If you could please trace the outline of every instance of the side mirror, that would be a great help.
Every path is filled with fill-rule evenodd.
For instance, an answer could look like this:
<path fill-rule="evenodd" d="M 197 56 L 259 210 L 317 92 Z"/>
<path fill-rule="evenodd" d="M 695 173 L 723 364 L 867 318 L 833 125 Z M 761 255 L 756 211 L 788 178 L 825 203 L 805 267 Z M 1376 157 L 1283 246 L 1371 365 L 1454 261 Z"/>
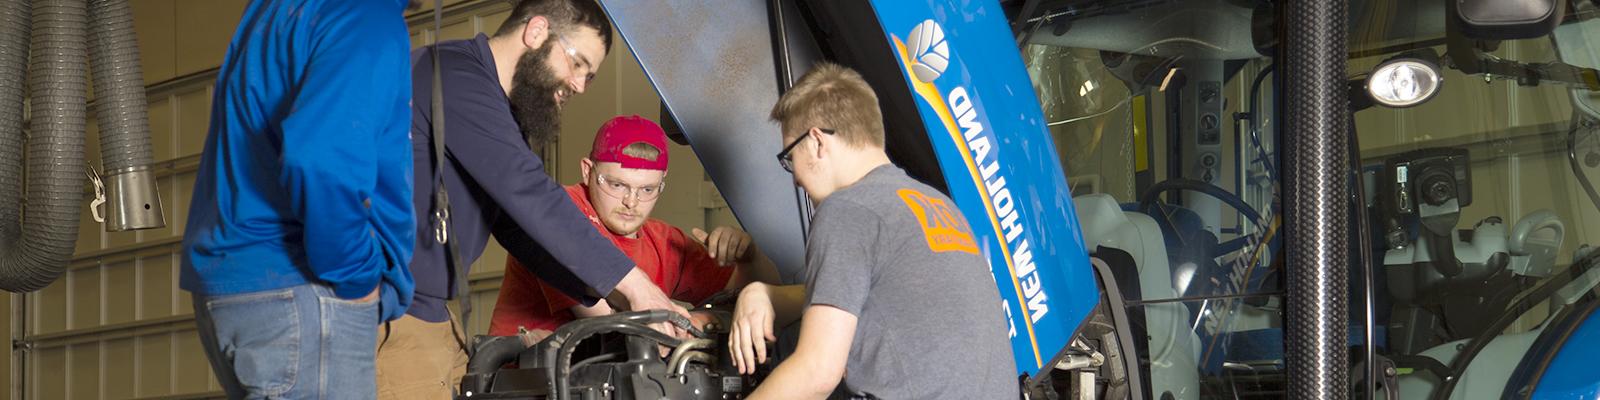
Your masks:
<path fill-rule="evenodd" d="M 1545 36 L 1551 33 L 1562 20 L 1565 12 L 1565 0 L 1446 0 L 1451 6 L 1451 15 L 1459 24 L 1461 32 L 1469 38 L 1480 40 L 1504 40 L 1525 39 Z"/>

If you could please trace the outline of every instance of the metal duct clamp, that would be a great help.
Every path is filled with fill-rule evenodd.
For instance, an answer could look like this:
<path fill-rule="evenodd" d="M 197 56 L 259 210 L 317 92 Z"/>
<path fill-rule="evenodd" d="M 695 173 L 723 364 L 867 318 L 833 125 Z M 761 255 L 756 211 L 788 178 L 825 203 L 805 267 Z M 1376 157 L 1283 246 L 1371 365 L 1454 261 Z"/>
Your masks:
<path fill-rule="evenodd" d="M 166 227 L 156 180 L 149 166 L 136 166 L 110 172 L 105 178 L 107 199 L 109 200 L 108 212 L 105 228 L 108 232 L 161 228 Z"/>

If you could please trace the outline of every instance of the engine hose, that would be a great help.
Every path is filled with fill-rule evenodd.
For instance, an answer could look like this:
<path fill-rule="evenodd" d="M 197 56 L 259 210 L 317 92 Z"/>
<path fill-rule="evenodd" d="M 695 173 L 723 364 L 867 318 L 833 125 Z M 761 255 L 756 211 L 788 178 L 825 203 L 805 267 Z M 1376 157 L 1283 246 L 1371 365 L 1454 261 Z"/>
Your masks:
<path fill-rule="evenodd" d="M 5 211 L 0 226 L 5 241 L 0 242 L 0 289 L 12 292 L 31 292 L 47 286 L 63 274 L 76 243 L 85 178 L 84 141 L 86 98 L 86 5 L 84 0 L 33 0 L 32 5 L 32 40 L 28 92 L 31 98 L 30 138 L 27 142 L 28 174 L 26 178 L 27 206 L 20 216 L 14 211 Z M 0 53 L 0 87 L 0 138 L 0 148 L 15 149 L 21 133 L 20 92 L 22 62 L 30 62 L 19 39 L 29 32 L 29 1 L 10 0 L 0 6 L 0 45 L 6 46 Z M 16 183 L 20 180 L 20 154 L 13 150 L 0 151 L 0 182 Z M 0 202 L 0 209 L 17 210 L 16 194 L 6 194 Z"/>
<path fill-rule="evenodd" d="M 552 385 L 564 387 L 564 377 L 558 373 L 557 361 L 561 358 L 561 350 L 568 341 L 572 339 L 575 332 L 586 327 L 601 323 L 613 322 L 618 320 L 635 322 L 648 321 L 657 316 L 647 312 L 631 312 L 601 317 L 580 319 L 570 322 L 559 327 L 543 341 L 537 345 L 540 349 L 539 354 L 540 358 L 538 362 L 546 368 L 546 379 L 550 381 Z"/>
<path fill-rule="evenodd" d="M 710 348 L 716 344 L 712 339 L 693 339 L 684 341 L 673 349 L 668 364 L 670 366 L 677 366 L 684 358 L 695 349 L 705 349 Z"/>
<path fill-rule="evenodd" d="M 573 332 L 573 336 L 561 346 L 557 354 L 556 364 L 551 369 L 554 373 L 554 386 L 557 400 L 566 400 L 570 397 L 568 377 L 571 372 L 572 353 L 578 343 L 587 338 L 598 334 L 610 332 L 623 332 L 655 341 L 664 345 L 675 346 L 681 344 L 679 340 L 643 325 L 628 322 L 608 321 L 607 323 L 588 326 L 584 329 Z"/>
<path fill-rule="evenodd" d="M 516 357 L 528 347 L 523 344 L 520 336 L 490 336 L 480 337 L 481 341 L 474 345 L 474 352 L 470 358 L 467 367 L 467 374 L 491 374 Z"/>
<path fill-rule="evenodd" d="M 618 358 L 618 353 L 609 353 L 595 356 L 577 362 L 571 365 L 571 370 L 575 371 L 591 364 L 607 361 Z"/>
<path fill-rule="evenodd" d="M 668 319 L 668 312 L 657 310 L 628 312 L 599 317 L 579 319 L 561 326 L 545 339 L 554 347 L 561 347 L 573 337 L 575 332 L 586 329 L 594 325 L 607 324 L 617 322 L 628 322 L 645 325 L 662 322 Z"/>
<path fill-rule="evenodd" d="M 675 358 L 671 365 L 671 376 L 683 376 L 690 361 L 698 361 L 704 363 L 709 363 L 713 360 L 712 356 L 706 353 L 698 351 L 691 351 L 681 358 Z"/>
<path fill-rule="evenodd" d="M 541 353 L 542 361 L 547 368 L 547 378 L 552 383 L 554 396 L 557 400 L 564 400 L 569 398 L 567 377 L 570 373 L 571 354 L 577 343 L 595 334 L 606 332 L 624 332 L 648 338 L 670 346 L 680 345 L 680 340 L 646 327 L 646 325 L 668 321 L 673 313 L 663 310 L 648 310 L 623 313 L 600 317 L 581 319 L 561 326 L 539 346 L 547 346 Z"/>

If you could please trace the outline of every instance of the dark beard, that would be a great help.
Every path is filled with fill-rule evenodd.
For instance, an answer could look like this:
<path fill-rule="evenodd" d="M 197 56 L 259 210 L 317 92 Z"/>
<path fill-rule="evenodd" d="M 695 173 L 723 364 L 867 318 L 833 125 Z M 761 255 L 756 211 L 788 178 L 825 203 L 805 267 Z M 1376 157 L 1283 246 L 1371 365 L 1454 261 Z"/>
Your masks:
<path fill-rule="evenodd" d="M 526 53 L 519 59 L 514 75 L 509 99 L 513 115 L 525 140 L 531 149 L 538 151 L 553 141 L 560 131 L 560 106 L 555 99 L 555 93 L 563 87 L 562 82 L 553 79 L 554 75 L 545 62 L 550 52 L 541 50 Z"/>

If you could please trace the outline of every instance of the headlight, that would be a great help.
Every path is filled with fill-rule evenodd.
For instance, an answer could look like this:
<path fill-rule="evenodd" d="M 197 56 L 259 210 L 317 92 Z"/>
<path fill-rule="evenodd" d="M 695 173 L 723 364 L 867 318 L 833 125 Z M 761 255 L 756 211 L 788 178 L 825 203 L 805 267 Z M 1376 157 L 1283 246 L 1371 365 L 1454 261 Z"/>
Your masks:
<path fill-rule="evenodd" d="M 1366 82 L 1367 91 L 1374 101 L 1387 107 L 1398 108 L 1414 106 L 1428 100 L 1438 92 L 1442 84 L 1442 77 L 1436 64 L 1415 58 L 1396 58 L 1380 64 L 1368 78 Z"/>

